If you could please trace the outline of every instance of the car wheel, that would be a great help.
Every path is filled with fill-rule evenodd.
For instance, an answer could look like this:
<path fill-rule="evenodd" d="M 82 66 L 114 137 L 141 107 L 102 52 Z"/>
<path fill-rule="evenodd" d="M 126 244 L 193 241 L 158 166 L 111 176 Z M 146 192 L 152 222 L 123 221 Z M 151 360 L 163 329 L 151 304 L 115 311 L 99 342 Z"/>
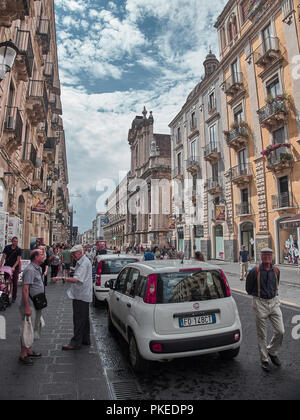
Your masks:
<path fill-rule="evenodd" d="M 135 372 L 139 373 L 147 371 L 149 366 L 149 362 L 143 358 L 140 354 L 136 341 L 136 340 L 133 334 L 130 334 L 129 341 L 129 356 L 130 362 L 132 367 Z"/>
<path fill-rule="evenodd" d="M 240 347 L 238 347 L 238 348 L 225 351 L 219 353 L 221 359 L 224 360 L 231 360 L 238 356 L 240 349 Z"/>

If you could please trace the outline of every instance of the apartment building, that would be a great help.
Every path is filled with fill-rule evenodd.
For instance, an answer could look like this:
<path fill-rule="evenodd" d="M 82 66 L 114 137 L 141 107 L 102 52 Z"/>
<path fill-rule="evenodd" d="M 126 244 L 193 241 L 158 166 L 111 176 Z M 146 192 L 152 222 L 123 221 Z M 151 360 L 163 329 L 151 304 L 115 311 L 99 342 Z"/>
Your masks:
<path fill-rule="evenodd" d="M 10 1 L 1 1 L 0 22 L 0 105 L 0 213 L 1 249 L 12 236 L 19 236 L 21 247 L 28 249 L 35 238 L 41 238 L 46 243 L 68 239 L 68 174 L 60 95 L 60 85 L 58 67 L 54 7 L 54 0 L 16 0 Z"/>
<path fill-rule="evenodd" d="M 268 246 L 274 249 L 276 263 L 297 264 L 299 259 L 298 245 L 300 240 L 299 147 L 300 74 L 299 69 L 300 58 L 299 49 L 300 2 L 291 0 L 229 0 L 214 26 L 218 32 L 220 63 L 210 53 L 206 59 L 204 77 L 189 96 L 181 111 L 170 124 L 172 135 L 172 171 L 174 179 L 194 179 L 203 180 L 202 200 L 198 201 L 194 209 L 204 216 L 198 228 L 189 221 L 190 213 L 186 200 L 181 199 L 182 214 L 173 219 L 173 239 L 188 258 L 195 249 L 200 250 L 209 258 L 237 261 L 241 245 L 246 245 L 252 259 L 259 260 L 261 248 Z M 196 231 L 202 238 L 198 241 L 193 235 Z M 196 149 L 193 143 L 196 139 L 201 147 Z M 195 150 L 201 150 L 194 162 Z M 173 188 L 173 199 L 177 199 Z"/>

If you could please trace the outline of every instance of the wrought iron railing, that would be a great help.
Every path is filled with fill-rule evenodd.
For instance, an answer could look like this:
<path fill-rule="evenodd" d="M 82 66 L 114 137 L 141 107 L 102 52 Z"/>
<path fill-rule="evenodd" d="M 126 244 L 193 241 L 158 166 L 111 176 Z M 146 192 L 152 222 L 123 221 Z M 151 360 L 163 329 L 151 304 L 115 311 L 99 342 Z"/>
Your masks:
<path fill-rule="evenodd" d="M 219 151 L 219 147 L 217 142 L 211 142 L 205 146 L 204 151 L 204 157 L 206 157 L 212 154 L 213 153 L 218 153 Z"/>
<path fill-rule="evenodd" d="M 251 176 L 252 174 L 251 164 L 249 163 L 243 163 L 231 168 L 231 176 L 232 180 L 238 179 L 238 178 L 246 176 Z"/>
<path fill-rule="evenodd" d="M 227 144 L 229 144 L 234 141 L 242 137 L 242 138 L 246 139 L 249 137 L 249 133 L 247 127 L 244 127 L 240 126 L 238 127 L 233 129 L 226 134 L 226 140 Z"/>
<path fill-rule="evenodd" d="M 284 193 L 280 193 L 277 195 L 272 195 L 272 207 L 273 209 L 286 208 L 291 207 L 292 203 L 292 201 L 291 196 L 289 192 L 282 192 Z"/>
<path fill-rule="evenodd" d="M 267 159 L 268 166 L 277 165 L 275 164 L 282 163 L 288 161 L 292 161 L 294 160 L 293 156 L 288 150 L 286 147 L 281 147 L 276 150 L 272 151 L 267 158 Z"/>
<path fill-rule="evenodd" d="M 20 54 L 25 56 L 25 61 L 28 74 L 30 78 L 32 75 L 33 66 L 34 60 L 34 55 L 30 31 L 28 31 L 17 29 L 16 40 L 16 46 L 18 47 Z"/>
<path fill-rule="evenodd" d="M 252 212 L 251 206 L 249 202 L 242 202 L 244 203 L 236 204 L 236 215 L 238 216 L 251 214 Z"/>
<path fill-rule="evenodd" d="M 255 64 L 259 64 L 260 62 L 266 54 L 272 51 L 280 52 L 280 42 L 278 37 L 271 37 L 271 36 L 264 39 L 264 42 L 253 52 Z"/>
<path fill-rule="evenodd" d="M 222 187 L 222 182 L 221 178 L 209 178 L 211 179 L 207 179 L 206 183 L 206 187 L 208 191 L 211 190 L 216 189 L 214 188 Z"/>
<path fill-rule="evenodd" d="M 240 72 L 233 72 L 231 76 L 224 82 L 224 88 L 226 94 L 228 92 L 235 87 L 239 87 L 243 85 L 243 74 Z"/>
<path fill-rule="evenodd" d="M 7 106 L 6 109 L 6 114 L 4 124 L 4 130 L 8 131 L 12 131 L 15 132 L 15 135 L 18 142 L 20 145 L 22 142 L 22 138 L 23 124 L 19 109 L 16 107 L 11 107 Z"/>
<path fill-rule="evenodd" d="M 274 98 L 271 100 L 270 98 L 270 103 L 269 103 L 259 110 L 257 111 L 259 118 L 260 123 L 264 122 L 270 118 L 280 113 L 288 114 L 287 104 L 287 100 L 283 98 Z"/>

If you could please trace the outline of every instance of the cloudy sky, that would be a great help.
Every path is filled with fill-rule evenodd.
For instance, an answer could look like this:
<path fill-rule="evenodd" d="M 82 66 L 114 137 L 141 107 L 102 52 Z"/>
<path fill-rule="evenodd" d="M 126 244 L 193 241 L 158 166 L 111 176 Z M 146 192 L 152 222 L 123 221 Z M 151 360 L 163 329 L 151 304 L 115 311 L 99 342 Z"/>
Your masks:
<path fill-rule="evenodd" d="M 70 183 L 69 187 L 71 195 L 82 196 L 70 198 L 76 211 L 75 222 L 81 233 L 90 228 L 98 210 L 104 210 L 104 202 L 118 180 L 120 171 L 123 177 L 130 168 L 130 152 L 127 140 L 128 131 L 135 115 L 140 115 L 145 104 L 148 111 L 153 110 L 155 133 L 169 133 L 168 125 L 180 110 L 190 92 L 201 79 L 203 72 L 203 62 L 211 45 L 213 51 L 218 55 L 217 36 L 213 25 L 228 0 L 169 0 L 120 0 L 116 1 L 100 0 L 55 0 L 60 77 L 62 85 L 63 116 L 67 142 L 67 152 Z"/>

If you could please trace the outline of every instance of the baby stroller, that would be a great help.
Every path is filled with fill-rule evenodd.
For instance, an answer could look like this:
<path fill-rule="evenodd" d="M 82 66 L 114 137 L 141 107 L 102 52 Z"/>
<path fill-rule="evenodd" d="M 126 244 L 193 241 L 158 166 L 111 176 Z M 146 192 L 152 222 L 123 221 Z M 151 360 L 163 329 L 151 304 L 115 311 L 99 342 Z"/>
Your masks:
<path fill-rule="evenodd" d="M 12 298 L 12 271 L 11 267 L 0 267 L 0 311 L 4 311 L 9 306 L 10 306 Z"/>

